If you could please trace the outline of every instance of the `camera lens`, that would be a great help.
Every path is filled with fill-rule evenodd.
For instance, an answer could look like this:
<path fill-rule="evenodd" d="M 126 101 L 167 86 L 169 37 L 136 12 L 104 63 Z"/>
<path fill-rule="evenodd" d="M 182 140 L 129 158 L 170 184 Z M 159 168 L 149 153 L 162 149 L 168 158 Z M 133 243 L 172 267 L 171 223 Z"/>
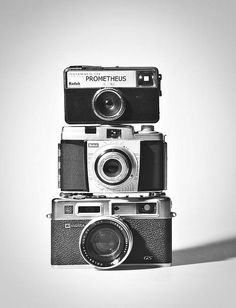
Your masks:
<path fill-rule="evenodd" d="M 87 224 L 81 234 L 80 241 L 80 250 L 82 255 L 87 262 L 100 268 L 111 268 L 116 266 L 123 262 L 127 257 L 132 248 L 133 240 L 131 231 L 124 222 L 120 220 L 113 217 L 103 217 L 92 220 L 88 225 Z"/>
<path fill-rule="evenodd" d="M 120 174 L 121 170 L 122 170 L 122 166 L 120 162 L 118 160 L 114 159 L 109 159 L 111 160 L 106 161 L 103 167 L 103 171 L 106 176 L 110 177 L 114 177 Z"/>
<path fill-rule="evenodd" d="M 122 249 L 123 244 L 117 232 L 110 227 L 103 227 L 101 228 L 97 228 L 97 230 L 93 230 L 93 232 L 90 239 L 92 246 L 93 249 L 96 254 L 101 256 L 104 257 L 112 257 L 117 255 Z"/>
<path fill-rule="evenodd" d="M 95 94 L 92 101 L 92 106 L 93 110 L 97 117 L 101 118 L 100 119 L 108 121 L 115 120 L 121 117 L 125 110 L 125 106 L 124 101 L 120 93 L 114 89 L 110 89 L 106 88 L 107 89 L 98 90 Z"/>
<path fill-rule="evenodd" d="M 132 164 L 128 155 L 120 150 L 116 149 L 112 149 L 106 151 L 97 157 L 95 164 L 95 171 L 98 178 L 104 183 L 110 185 L 117 185 L 122 183 L 126 181 L 129 177 L 132 170 Z"/>

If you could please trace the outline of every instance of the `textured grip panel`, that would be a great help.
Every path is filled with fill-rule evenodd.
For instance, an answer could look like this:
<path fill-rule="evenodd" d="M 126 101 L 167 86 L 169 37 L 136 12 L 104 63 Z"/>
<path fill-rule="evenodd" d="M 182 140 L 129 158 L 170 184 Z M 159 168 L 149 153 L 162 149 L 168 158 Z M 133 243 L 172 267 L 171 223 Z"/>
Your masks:
<path fill-rule="evenodd" d="M 51 265 L 72 265 L 87 264 L 81 255 L 79 249 L 79 240 L 81 232 L 83 228 L 90 220 L 72 220 L 68 221 L 64 220 L 52 220 L 51 223 Z M 67 225 L 67 228 L 64 226 Z M 70 229 L 69 227 L 70 224 Z"/>
<path fill-rule="evenodd" d="M 167 145 L 165 142 L 151 141 L 141 141 L 141 148 L 140 159 L 141 157 L 140 166 L 139 189 L 139 191 L 158 191 L 166 189 L 167 175 Z"/>
<path fill-rule="evenodd" d="M 125 219 L 125 221 L 129 226 L 132 231 L 134 239 L 134 242 L 132 250 L 125 263 L 133 264 L 158 263 L 172 263 L 172 219 Z M 153 257 L 150 260 L 149 257 Z"/>
<path fill-rule="evenodd" d="M 86 142 L 79 140 L 62 140 L 60 148 L 61 149 L 60 166 L 60 172 L 61 190 L 68 191 L 88 191 L 87 172 L 86 168 L 87 164 L 86 149 Z"/>
<path fill-rule="evenodd" d="M 133 264 L 171 263 L 172 259 L 171 219 L 136 219 L 128 218 L 123 220 L 125 221 L 132 231 L 133 235 L 133 248 L 128 257 L 124 263 Z M 86 263 L 80 253 L 79 248 L 79 240 L 81 232 L 84 227 L 90 220 L 51 220 L 51 265 L 73 265 L 86 264 Z"/>

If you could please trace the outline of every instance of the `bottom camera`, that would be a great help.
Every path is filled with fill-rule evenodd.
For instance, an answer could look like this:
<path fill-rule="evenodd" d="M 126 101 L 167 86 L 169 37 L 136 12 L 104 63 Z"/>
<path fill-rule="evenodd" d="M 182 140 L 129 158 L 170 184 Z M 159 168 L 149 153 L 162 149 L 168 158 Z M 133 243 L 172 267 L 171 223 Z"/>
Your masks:
<path fill-rule="evenodd" d="M 91 264 L 97 268 L 104 269 L 113 268 L 121 264 L 146 265 L 156 265 L 163 266 L 170 265 L 172 260 L 172 218 L 175 214 L 171 212 L 171 201 L 168 197 L 163 196 L 152 198 L 93 198 L 86 198 L 81 200 L 65 198 L 60 198 L 52 200 L 51 229 L 51 265 L 74 265 Z"/>

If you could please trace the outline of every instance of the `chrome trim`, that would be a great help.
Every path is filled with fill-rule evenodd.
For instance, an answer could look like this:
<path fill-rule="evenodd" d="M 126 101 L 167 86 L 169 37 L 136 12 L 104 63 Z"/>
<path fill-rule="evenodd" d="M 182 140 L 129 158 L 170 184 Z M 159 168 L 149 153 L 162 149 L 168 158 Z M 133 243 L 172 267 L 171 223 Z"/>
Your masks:
<path fill-rule="evenodd" d="M 156 192 L 158 191 L 146 191 L 132 192 L 128 191 L 116 192 L 103 192 L 93 193 L 81 191 L 69 191 L 63 190 L 65 191 L 60 192 L 60 197 L 64 198 L 79 199 L 83 199 L 93 195 L 94 198 L 101 198 L 101 197 L 110 199 L 115 198 L 121 198 L 119 199 L 126 198 L 141 198 L 139 199 L 146 198 L 157 198 L 165 196 L 162 191 Z"/>
<path fill-rule="evenodd" d="M 96 133 L 90 134 L 92 133 L 85 133 L 85 127 L 87 126 L 82 125 L 78 125 L 74 126 L 66 126 L 62 127 L 61 136 L 61 140 L 87 140 L 91 141 L 104 140 L 113 140 L 116 144 L 117 139 L 111 138 L 107 138 L 107 129 L 121 129 L 121 138 L 119 139 L 126 140 L 152 140 L 165 141 L 165 136 L 161 133 L 158 132 L 148 133 L 134 131 L 134 127 L 130 125 L 86 125 L 89 126 L 96 127 Z"/>
<path fill-rule="evenodd" d="M 147 197 L 143 198 L 137 197 L 129 198 L 125 197 L 119 198 L 94 198 L 76 199 L 71 197 L 61 198 L 57 198 L 52 200 L 52 220 L 75 220 L 86 219 L 91 220 L 94 216 L 94 218 L 99 216 L 100 220 L 104 216 L 115 217 L 119 216 L 120 217 L 136 219 L 171 219 L 176 216 L 171 211 L 171 198 L 164 196 L 159 197 Z M 146 202 L 152 203 L 156 203 L 156 213 L 152 214 L 148 213 L 147 214 L 143 213 L 139 214 L 131 213 L 120 214 L 112 212 L 114 203 L 116 205 L 120 203 L 129 206 L 129 203 L 145 204 Z M 100 206 L 100 213 L 83 213 L 77 214 L 77 206 Z M 64 214 L 64 206 L 69 205 L 74 207 L 73 214 Z"/>

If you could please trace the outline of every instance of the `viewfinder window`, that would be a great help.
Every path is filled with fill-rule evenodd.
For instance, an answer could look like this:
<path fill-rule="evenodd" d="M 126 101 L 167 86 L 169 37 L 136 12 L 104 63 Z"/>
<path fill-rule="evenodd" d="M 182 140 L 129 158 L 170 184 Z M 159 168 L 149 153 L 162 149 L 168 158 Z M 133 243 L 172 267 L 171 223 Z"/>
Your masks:
<path fill-rule="evenodd" d="M 138 81 L 138 86 L 153 86 L 154 84 L 153 76 L 153 72 L 151 71 L 140 71 L 142 72 L 138 72 L 138 78 L 137 83 Z"/>
<path fill-rule="evenodd" d="M 79 206 L 78 209 L 78 213 L 99 213 L 100 211 L 100 207 L 98 206 Z"/>

